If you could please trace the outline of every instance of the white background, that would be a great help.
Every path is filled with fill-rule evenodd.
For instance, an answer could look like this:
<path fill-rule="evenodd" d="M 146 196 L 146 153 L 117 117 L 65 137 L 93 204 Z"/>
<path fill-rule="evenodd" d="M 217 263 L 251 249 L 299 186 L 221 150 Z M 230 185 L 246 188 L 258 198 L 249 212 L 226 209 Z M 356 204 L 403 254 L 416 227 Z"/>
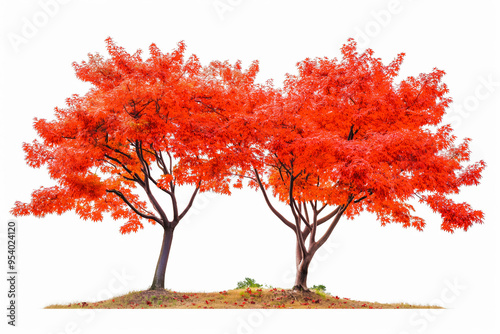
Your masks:
<path fill-rule="evenodd" d="M 214 59 L 242 60 L 245 65 L 258 58 L 261 66 L 259 81 L 271 78 L 280 86 L 286 72 L 295 72 L 295 63 L 307 57 L 339 57 L 339 50 L 349 37 L 357 38 L 360 48 L 370 47 L 387 63 L 401 52 L 407 53 L 400 76 L 417 75 L 436 67 L 447 72 L 445 80 L 455 101 L 449 111 L 458 138 L 472 137 L 472 161 L 484 159 L 488 165 L 480 186 L 466 189 L 458 198 L 485 212 L 485 224 L 452 235 L 439 230 L 440 218 L 425 207 L 416 208 L 429 224 L 423 233 L 397 225 L 381 227 L 372 215 L 364 215 L 353 221 L 342 220 L 327 245 L 319 252 L 310 272 L 309 285 L 324 284 L 332 294 L 359 300 L 445 305 L 446 311 L 413 310 L 277 311 L 268 314 L 253 310 L 203 311 L 186 310 L 130 311 L 115 310 L 90 312 L 43 310 L 49 304 L 95 300 L 147 288 L 151 282 L 161 242 L 161 227 L 148 225 L 136 234 L 121 236 L 118 223 L 110 219 L 97 223 L 82 221 L 72 213 L 42 219 L 19 217 L 19 292 L 18 327 L 8 333 L 136 333 L 143 328 L 159 328 L 172 333 L 267 333 L 304 331 L 354 333 L 442 333 L 497 332 L 499 327 L 492 314 L 498 314 L 498 186 L 498 121 L 496 117 L 500 85 L 498 42 L 498 9 L 493 1 L 275 1 L 253 0 L 157 1 L 23 1 L 2 1 L 1 77 L 1 201 L 2 239 L 1 252 L 5 252 L 6 223 L 15 200 L 28 201 L 32 190 L 52 184 L 44 169 L 34 170 L 25 165 L 21 144 L 34 140 L 33 117 L 53 119 L 53 107 L 64 106 L 65 99 L 74 93 L 83 94 L 89 87 L 76 79 L 70 63 L 85 60 L 88 52 L 105 54 L 104 40 L 109 36 L 132 53 L 138 48 L 146 50 L 153 41 L 165 52 L 172 50 L 180 40 L 186 40 L 189 54 L 196 53 L 205 64 Z M 264 284 L 288 288 L 293 285 L 294 255 L 294 235 L 268 211 L 260 193 L 236 190 L 231 197 L 201 195 L 191 215 L 177 227 L 167 270 L 167 288 L 180 291 L 217 291 L 236 287 L 236 282 L 248 276 Z M 1 305 L 6 305 L 7 284 L 4 278 L 0 286 Z M 7 328 L 5 315 L 0 315 L 2 330 Z M 7 255 L 1 255 L 3 269 Z"/>

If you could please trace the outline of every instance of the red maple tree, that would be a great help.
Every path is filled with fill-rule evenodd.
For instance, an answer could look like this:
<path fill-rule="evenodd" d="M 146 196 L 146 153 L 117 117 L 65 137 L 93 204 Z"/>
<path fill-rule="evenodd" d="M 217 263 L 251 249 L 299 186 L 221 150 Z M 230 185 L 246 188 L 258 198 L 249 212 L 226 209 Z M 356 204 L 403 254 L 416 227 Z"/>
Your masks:
<path fill-rule="evenodd" d="M 422 230 L 425 225 L 424 219 L 415 215 L 412 200 L 424 203 L 442 216 L 441 229 L 450 232 L 459 229 L 467 230 L 473 223 L 483 223 L 483 213 L 472 209 L 468 203 L 457 203 L 449 196 L 458 194 L 462 186 L 478 185 L 485 162 L 470 163 L 469 138 L 457 144 L 450 125 L 439 125 L 450 101 L 446 85 L 441 82 L 444 72 L 435 68 L 431 73 L 396 81 L 404 54 L 399 55 L 387 66 L 369 50 L 359 54 L 353 39 L 342 47 L 342 60 L 324 58 L 306 59 L 298 64 L 298 75 L 287 75 L 283 89 L 275 93 L 266 107 L 253 114 L 253 127 L 259 128 L 248 147 L 259 147 L 258 154 L 253 154 L 252 166 L 241 173 L 240 180 L 244 177 L 251 178 L 250 185 L 260 189 L 268 206 L 277 217 L 295 233 L 297 274 L 294 289 L 307 290 L 308 267 L 315 253 L 328 239 L 342 216 L 352 219 L 365 210 L 375 214 L 382 225 L 396 223 Z M 270 187 L 274 196 L 289 206 L 291 220 L 276 209 L 271 202 L 268 193 Z"/>
<path fill-rule="evenodd" d="M 395 83 L 403 58 L 403 53 L 387 66 L 374 56 L 371 50 L 358 54 L 353 40 L 342 48 L 342 60 L 322 58 L 304 60 L 298 64 L 299 75 L 287 75 L 283 90 L 274 89 L 271 84 L 259 85 L 255 83 L 258 65 L 255 61 L 245 72 L 240 63 L 214 62 L 203 68 L 195 56 L 184 61 L 185 46 L 182 42 L 172 54 L 162 54 L 154 44 L 150 48 L 150 59 L 142 60 L 140 52 L 130 55 L 108 39 L 109 60 L 92 54 L 88 61 L 75 65 L 77 77 L 94 85 L 86 95 L 69 98 L 67 108 L 56 109 L 56 121 L 35 120 L 35 127 L 43 141 L 24 145 L 28 164 L 33 167 L 47 166 L 50 176 L 57 181 L 57 186 L 35 190 L 30 203 L 15 202 L 14 215 L 61 213 L 72 210 L 85 219 L 101 220 L 107 211 L 113 219 L 127 219 L 121 233 L 137 231 L 145 219 L 164 228 L 164 239 L 151 289 L 163 288 L 167 261 L 174 229 L 190 208 L 198 192 L 210 190 L 230 194 L 231 177 L 238 176 L 234 186 L 241 187 L 243 178 L 250 178 L 250 185 L 261 190 L 270 209 L 296 236 L 297 275 L 294 289 L 307 290 L 308 267 L 316 251 L 324 244 L 343 215 L 351 219 L 365 210 L 376 214 L 382 224 L 394 222 L 422 230 L 425 224 L 423 219 L 414 215 L 411 201 L 416 199 L 428 205 L 443 218 L 442 229 L 451 232 L 459 228 L 466 230 L 474 223 L 482 223 L 484 213 L 473 210 L 467 203 L 456 203 L 448 196 L 459 193 L 460 187 L 478 184 L 485 165 L 483 161 L 470 165 L 469 138 L 458 145 L 449 125 L 439 125 L 450 100 L 445 83 L 440 83 L 444 72 L 437 70 Z M 192 196 L 182 211 L 177 204 L 176 186 L 194 185 Z M 273 206 L 268 195 L 269 187 L 277 198 L 289 206 L 292 219 L 288 219 Z M 166 205 L 158 199 L 162 192 L 171 201 Z M 145 201 L 136 191 L 142 188 Z M 325 224 L 321 237 L 318 227 Z"/>
<path fill-rule="evenodd" d="M 143 227 L 143 220 L 163 227 L 163 241 L 151 289 L 164 289 L 165 273 L 175 227 L 186 215 L 199 192 L 212 191 L 229 194 L 230 173 L 222 173 L 227 163 L 216 154 L 224 148 L 212 146 L 210 133 L 218 128 L 212 125 L 221 118 L 221 113 L 205 101 L 220 101 L 227 94 L 224 85 L 218 83 L 222 75 L 238 78 L 242 90 L 254 81 L 258 65 L 254 64 L 245 72 L 239 64 L 222 73 L 224 63 L 214 62 L 203 68 L 195 56 L 185 59 L 185 44 L 181 42 L 173 52 L 164 54 L 153 44 L 149 47 L 150 58 L 142 60 L 140 50 L 131 55 L 107 38 L 107 47 L 110 57 L 106 59 L 99 54 L 89 55 L 88 61 L 73 64 L 78 78 L 93 85 L 83 97 L 75 95 L 67 100 L 67 107 L 55 109 L 56 120 L 35 119 L 34 126 L 41 140 L 23 144 L 27 163 L 34 168 L 46 167 L 51 178 L 57 181 L 57 185 L 35 190 L 29 203 L 16 202 L 12 212 L 15 216 L 32 215 L 41 217 L 51 213 L 61 214 L 73 210 L 82 218 L 100 222 L 108 212 L 113 219 L 123 219 L 127 222 L 119 229 L 123 233 L 135 232 Z M 177 186 L 190 185 L 195 189 L 183 207 L 178 203 Z M 209 149 L 214 153 L 210 159 L 204 152 Z M 233 90 L 233 104 L 238 101 Z"/>

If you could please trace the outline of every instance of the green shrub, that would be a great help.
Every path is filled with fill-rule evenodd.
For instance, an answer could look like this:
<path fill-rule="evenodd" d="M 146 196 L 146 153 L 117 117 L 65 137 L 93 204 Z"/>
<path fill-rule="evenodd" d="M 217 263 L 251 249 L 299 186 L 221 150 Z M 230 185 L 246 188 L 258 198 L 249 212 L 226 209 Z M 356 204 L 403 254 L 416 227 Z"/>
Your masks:
<path fill-rule="evenodd" d="M 326 287 L 323 285 L 313 285 L 315 286 L 311 287 L 311 290 L 316 290 L 316 291 L 325 293 L 326 291 Z"/>
<path fill-rule="evenodd" d="M 255 288 L 263 287 L 261 286 L 263 285 L 256 283 L 255 279 L 250 278 L 246 277 L 245 280 L 241 281 L 240 280 L 237 284 L 237 288 L 236 289 L 252 288 L 256 287 Z"/>

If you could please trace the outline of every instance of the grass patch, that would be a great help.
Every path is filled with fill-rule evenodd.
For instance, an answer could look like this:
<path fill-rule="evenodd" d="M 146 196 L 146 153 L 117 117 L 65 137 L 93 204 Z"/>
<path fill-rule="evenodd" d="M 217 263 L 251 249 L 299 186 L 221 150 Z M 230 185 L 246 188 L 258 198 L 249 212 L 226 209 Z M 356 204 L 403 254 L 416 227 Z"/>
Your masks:
<path fill-rule="evenodd" d="M 315 290 L 308 292 L 300 292 L 288 289 L 270 288 L 251 288 L 247 288 L 216 292 L 179 292 L 168 290 L 161 290 L 153 291 L 149 290 L 132 292 L 118 297 L 93 303 L 83 302 L 64 305 L 49 305 L 46 309 L 157 309 L 165 308 L 170 309 L 269 309 L 273 308 L 294 309 L 411 309 L 420 308 L 426 309 L 431 308 L 436 309 L 442 307 L 436 306 L 412 305 L 404 303 L 392 303 L 386 304 L 374 302 L 358 301 L 331 295 L 322 289 Z"/>

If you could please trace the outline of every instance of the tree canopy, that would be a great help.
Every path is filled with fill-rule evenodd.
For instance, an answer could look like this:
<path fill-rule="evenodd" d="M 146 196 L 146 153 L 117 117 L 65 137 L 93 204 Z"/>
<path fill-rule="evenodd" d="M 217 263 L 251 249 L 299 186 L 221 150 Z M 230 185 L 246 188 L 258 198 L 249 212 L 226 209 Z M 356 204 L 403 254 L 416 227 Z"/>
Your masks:
<path fill-rule="evenodd" d="M 35 119 L 34 126 L 40 139 L 23 145 L 27 163 L 34 168 L 45 166 L 57 185 L 34 190 L 30 203 L 16 202 L 12 214 L 42 216 L 74 210 L 81 218 L 101 221 L 107 212 L 114 219 L 126 219 L 120 232 L 127 233 L 143 228 L 143 221 L 160 224 L 166 232 L 157 270 L 164 272 L 174 229 L 191 207 L 197 194 L 208 190 L 230 195 L 231 187 L 242 188 L 244 178 L 249 180 L 248 185 L 261 191 L 270 209 L 296 236 L 297 288 L 306 289 L 307 268 L 316 251 L 326 242 L 342 216 L 352 219 L 364 211 L 374 213 L 382 224 L 397 223 L 423 231 L 426 221 L 414 213 L 413 203 L 417 201 L 427 205 L 442 218 L 441 228 L 449 233 L 457 229 L 468 230 L 474 223 L 483 223 L 483 213 L 453 199 L 463 186 L 478 185 L 486 162 L 470 163 L 469 137 L 458 143 L 450 125 L 442 123 L 443 117 L 452 100 L 442 79 L 446 72 L 438 69 L 403 79 L 398 77 L 404 57 L 403 53 L 386 65 L 369 49 L 359 54 L 354 40 L 349 40 L 341 49 L 342 58 L 307 58 L 297 64 L 298 74 L 287 74 L 282 88 L 275 88 L 270 81 L 260 85 L 255 81 L 260 65 L 255 61 L 245 70 L 240 62 L 214 61 L 203 67 L 196 56 L 185 58 L 186 45 L 181 41 L 173 52 L 164 54 L 153 43 L 149 49 L 149 58 L 143 60 L 140 50 L 131 55 L 107 38 L 108 59 L 98 54 L 90 55 L 87 61 L 73 64 L 77 78 L 92 85 L 85 95 L 68 97 L 66 108 L 55 108 L 55 120 Z M 181 208 L 176 195 L 176 186 L 191 185 L 194 189 L 187 204 Z M 269 193 L 288 205 L 292 219 L 274 207 Z M 161 193 L 169 199 L 167 206 L 159 197 Z M 164 285 L 155 273 L 155 284 Z M 318 227 L 324 224 L 325 228 L 320 237 Z"/>
<path fill-rule="evenodd" d="M 102 220 L 104 213 L 109 212 L 114 219 L 124 219 L 128 221 L 120 230 L 125 233 L 142 228 L 142 219 L 155 223 L 175 225 L 185 214 L 198 190 L 229 193 L 230 174 L 221 172 L 226 162 L 215 154 L 209 159 L 205 151 L 220 153 L 221 148 L 211 141 L 211 131 L 223 131 L 212 124 L 222 115 L 207 103 L 223 99 L 227 105 L 242 102 L 234 95 L 244 90 L 234 83 L 239 80 L 241 87 L 251 85 L 259 66 L 255 62 L 247 72 L 243 70 L 240 63 L 231 66 L 227 63 L 214 62 L 203 68 L 196 56 L 185 59 L 185 45 L 182 41 L 172 53 L 163 54 L 153 43 L 149 49 L 150 57 L 143 61 L 140 50 L 131 55 L 107 38 L 107 49 L 111 58 L 90 54 L 88 61 L 73 64 L 77 77 L 81 80 L 92 84 L 92 88 L 83 96 L 74 95 L 67 99 L 67 108 L 55 108 L 55 120 L 35 119 L 34 126 L 41 140 L 23 144 L 27 163 L 34 168 L 46 166 L 51 178 L 58 182 L 54 187 L 42 187 L 34 192 L 30 203 L 17 202 L 13 210 L 14 215 L 32 214 L 41 217 L 49 213 L 62 213 L 73 209 L 82 219 Z M 176 185 L 193 185 L 196 189 L 187 208 L 181 211 L 174 196 Z M 167 193 L 172 200 L 170 213 L 163 209 L 156 199 L 153 189 Z M 147 195 L 149 204 L 132 191 L 136 188 L 143 189 Z M 224 91 L 227 85 L 232 86 L 231 91 Z"/>
<path fill-rule="evenodd" d="M 254 106 L 251 91 L 259 65 L 254 63 L 245 71 L 239 62 L 233 65 L 226 62 L 213 62 L 203 67 L 195 55 L 185 59 L 185 44 L 181 41 L 173 52 L 164 54 L 153 43 L 149 49 L 149 58 L 143 60 L 140 50 L 131 55 L 108 38 L 106 42 L 109 58 L 90 54 L 88 60 L 73 64 L 77 78 L 92 85 L 84 96 L 74 95 L 68 99 L 66 108 L 55 108 L 55 120 L 35 119 L 34 126 L 40 138 L 23 145 L 28 165 L 35 168 L 46 167 L 51 178 L 56 181 L 56 185 L 35 190 L 29 203 L 16 202 L 12 214 L 19 216 L 31 214 L 40 217 L 53 213 L 61 214 L 73 210 L 84 220 L 102 221 L 106 212 L 114 219 L 126 220 L 119 230 L 123 233 L 135 232 L 142 228 L 144 220 L 164 227 L 164 237 L 152 289 L 163 288 L 166 266 L 175 228 L 191 207 L 198 193 L 206 190 L 229 195 L 231 178 L 230 168 L 235 160 L 223 155 L 225 148 L 213 140 L 213 136 L 224 131 L 220 121 L 227 118 L 213 104 L 223 105 L 226 111 Z M 177 187 L 190 184 L 194 189 L 187 203 L 181 207 L 176 191 Z"/>
<path fill-rule="evenodd" d="M 260 188 L 269 207 L 281 221 L 295 232 L 297 240 L 297 268 L 307 276 L 307 267 L 313 255 L 327 241 L 342 215 L 350 219 L 365 211 L 374 213 L 381 224 L 396 223 L 422 230 L 427 222 L 416 214 L 412 203 L 418 202 L 426 204 L 442 218 L 441 229 L 448 232 L 458 229 L 468 230 L 474 223 L 483 223 L 483 213 L 466 203 L 458 203 L 452 198 L 464 186 L 478 185 L 485 162 L 470 163 L 469 138 L 458 144 L 450 125 L 440 123 L 452 99 L 447 96 L 448 88 L 442 81 L 445 72 L 437 69 L 427 73 L 397 81 L 404 54 L 400 54 L 386 66 L 370 49 L 358 54 L 355 41 L 351 40 L 341 48 L 342 59 L 317 58 L 304 60 L 298 63 L 298 75 L 287 74 L 283 89 L 276 92 L 270 102 L 254 116 L 254 126 L 259 129 L 249 147 L 260 147 L 251 167 L 243 175 L 254 180 L 249 184 Z M 292 220 L 274 207 L 267 192 L 270 187 L 274 196 L 288 205 L 292 214 Z M 318 226 L 326 224 L 323 235 L 317 236 Z M 297 287 L 306 289 L 305 281 L 298 280 Z"/>

